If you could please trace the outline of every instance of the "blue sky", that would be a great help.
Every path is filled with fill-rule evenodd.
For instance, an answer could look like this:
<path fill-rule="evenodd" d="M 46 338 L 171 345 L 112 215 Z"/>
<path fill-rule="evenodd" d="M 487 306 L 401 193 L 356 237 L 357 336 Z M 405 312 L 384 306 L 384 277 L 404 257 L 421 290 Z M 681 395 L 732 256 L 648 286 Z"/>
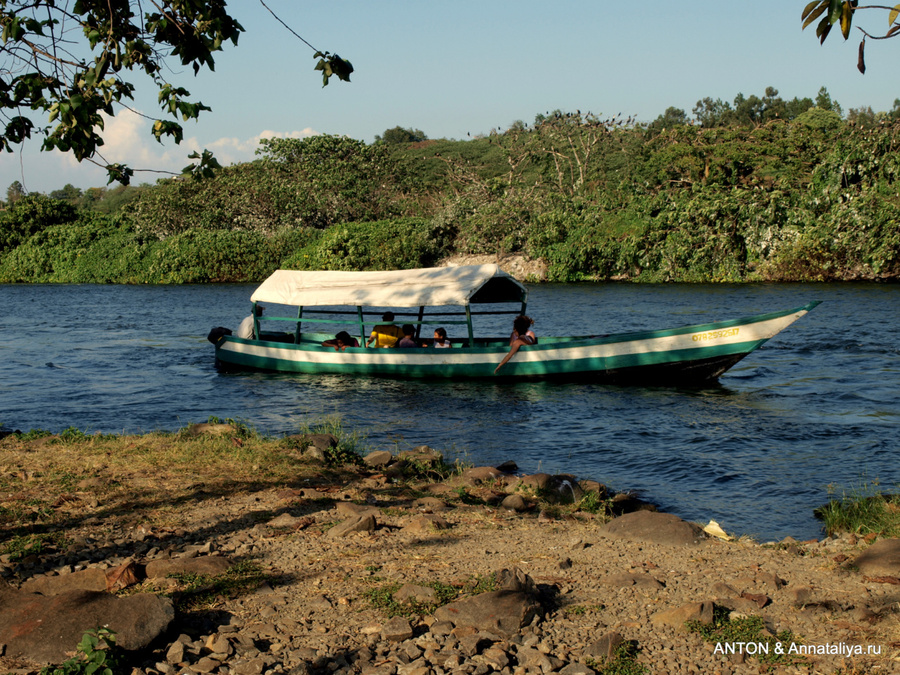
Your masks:
<path fill-rule="evenodd" d="M 228 6 L 245 28 L 239 44 L 218 55 L 215 73 L 172 72 L 171 79 L 214 110 L 185 125 L 185 142 L 162 146 L 150 136 L 150 123 L 128 113 L 108 122 L 105 156 L 138 169 L 180 171 L 193 150 L 208 148 L 225 164 L 252 159 L 261 136 L 301 137 L 317 133 L 340 134 L 370 142 L 387 129 L 398 125 L 420 129 L 431 138 L 466 138 L 522 120 L 531 124 L 536 114 L 557 109 L 591 111 L 602 116 L 631 115 L 649 123 L 671 105 L 690 113 L 697 100 L 708 96 L 732 102 L 737 93 L 762 95 L 767 86 L 775 87 L 783 98 L 814 97 L 823 85 L 845 110 L 870 105 L 875 111 L 890 110 L 900 92 L 895 69 L 900 39 L 867 43 L 867 74 L 856 71 L 857 30 L 845 44 L 838 30 L 820 47 L 811 27 L 801 32 L 800 14 L 807 0 L 760 0 L 750 3 L 698 0 L 682 4 L 667 0 L 558 0 L 553 3 L 524 0 L 427 0 L 335 0 L 326 3 L 266 0 L 268 6 L 311 44 L 353 61 L 352 83 L 335 82 L 323 89 L 311 50 L 283 28 L 256 0 L 234 0 Z M 48 192 L 70 183 L 82 188 L 106 185 L 105 171 L 57 153 L 39 153 L 40 139 L 34 139 L 18 152 L 0 155 L 0 198 L 16 179 L 30 191 Z M 139 93 L 134 106 L 147 114 L 156 115 L 156 93 L 150 82 L 136 79 Z M 883 35 L 888 15 L 874 12 L 858 17 L 857 23 Z M 138 171 L 133 183 L 153 183 L 162 174 Z"/>

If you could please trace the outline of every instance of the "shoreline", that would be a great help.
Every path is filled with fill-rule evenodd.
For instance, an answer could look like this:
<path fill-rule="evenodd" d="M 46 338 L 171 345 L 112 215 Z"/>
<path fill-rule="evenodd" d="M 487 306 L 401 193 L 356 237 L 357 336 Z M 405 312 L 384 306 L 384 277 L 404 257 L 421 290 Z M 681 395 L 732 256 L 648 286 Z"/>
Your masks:
<path fill-rule="evenodd" d="M 251 564 L 258 572 L 250 586 L 221 592 L 188 610 L 183 579 L 147 576 L 128 588 L 175 597 L 175 619 L 150 646 L 131 653 L 132 666 L 147 675 L 186 673 L 451 673 L 602 672 L 620 657 L 633 673 L 758 673 L 762 654 L 734 653 L 736 639 L 715 638 L 712 625 L 744 626 L 746 642 L 791 645 L 881 645 L 880 654 L 805 653 L 799 666 L 784 659 L 771 662 L 773 672 L 889 673 L 900 661 L 900 627 L 893 583 L 848 567 L 877 542 L 849 535 L 812 542 L 784 541 L 772 546 L 746 540 L 725 541 L 704 536 L 673 515 L 658 534 L 644 534 L 633 522 L 623 535 L 608 528 L 627 521 L 552 502 L 553 484 L 532 477 L 508 491 L 495 467 L 473 467 L 449 475 L 428 447 L 404 455 L 375 450 L 356 468 L 328 460 L 350 460 L 352 447 L 322 430 L 266 442 L 231 423 L 189 426 L 177 434 L 1 440 L 0 513 L 10 514 L 13 497 L 30 507 L 2 523 L 6 541 L 19 541 L 25 532 L 66 535 L 64 541 L 47 536 L 42 547 L 15 561 L 0 555 L 2 577 L 19 592 L 82 580 L 101 569 L 106 578 L 131 560 L 145 573 L 165 563 L 186 572 L 193 565 L 218 561 L 235 569 Z M 540 609 L 520 626 L 452 625 L 428 599 L 429 587 L 457 592 L 456 603 L 475 603 L 472 581 L 492 577 L 510 569 Z M 0 665 L 22 675 L 36 670 L 11 659 L 9 642 Z M 712 637 L 685 628 L 684 619 L 695 615 Z M 413 597 L 426 597 L 407 604 L 396 598 L 405 583 Z M 689 527 L 682 544 L 659 539 Z M 124 444 L 130 457 L 115 457 L 115 443 Z M 576 491 L 557 480 L 557 494 Z"/>

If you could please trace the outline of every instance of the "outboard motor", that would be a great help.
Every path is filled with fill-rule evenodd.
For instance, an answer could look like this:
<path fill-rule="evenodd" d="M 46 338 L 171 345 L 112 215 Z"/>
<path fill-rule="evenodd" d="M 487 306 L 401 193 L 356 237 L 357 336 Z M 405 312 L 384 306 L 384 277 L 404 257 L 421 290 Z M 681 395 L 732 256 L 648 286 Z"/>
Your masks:
<path fill-rule="evenodd" d="M 206 339 L 213 344 L 218 344 L 224 336 L 233 334 L 231 330 L 222 326 L 211 329 Z"/>

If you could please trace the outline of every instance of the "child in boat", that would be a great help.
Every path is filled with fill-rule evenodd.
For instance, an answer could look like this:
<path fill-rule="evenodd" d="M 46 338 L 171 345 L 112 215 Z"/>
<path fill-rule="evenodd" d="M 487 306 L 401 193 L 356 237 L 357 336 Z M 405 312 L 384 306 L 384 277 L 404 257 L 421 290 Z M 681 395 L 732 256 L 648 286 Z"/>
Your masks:
<path fill-rule="evenodd" d="M 415 335 L 415 327 L 410 324 L 405 324 L 402 328 L 404 337 L 397 343 L 397 348 L 418 348 L 419 346 L 416 342 L 414 337 Z"/>
<path fill-rule="evenodd" d="M 452 346 L 450 342 L 447 338 L 447 334 L 445 329 L 439 326 L 434 332 L 434 337 L 433 348 L 451 348 Z"/>
<path fill-rule="evenodd" d="M 334 339 L 327 340 L 322 343 L 322 346 L 333 347 L 338 351 L 343 351 L 348 347 L 359 347 L 359 342 L 348 333 L 346 331 L 342 331 L 335 335 Z"/>
<path fill-rule="evenodd" d="M 534 323 L 533 319 L 524 315 L 519 315 L 514 321 L 513 331 L 510 337 L 510 350 L 500 363 L 495 369 L 495 375 L 500 369 L 504 365 L 515 355 L 522 346 L 529 346 L 537 344 L 537 336 L 531 328 Z"/>
<path fill-rule="evenodd" d="M 374 340 L 376 348 L 387 348 L 397 346 L 398 341 L 403 337 L 403 333 L 400 327 L 393 324 L 394 316 L 393 312 L 384 312 L 382 320 L 389 323 L 376 325 L 373 329 L 369 338 L 366 342 L 366 347 L 369 347 Z"/>

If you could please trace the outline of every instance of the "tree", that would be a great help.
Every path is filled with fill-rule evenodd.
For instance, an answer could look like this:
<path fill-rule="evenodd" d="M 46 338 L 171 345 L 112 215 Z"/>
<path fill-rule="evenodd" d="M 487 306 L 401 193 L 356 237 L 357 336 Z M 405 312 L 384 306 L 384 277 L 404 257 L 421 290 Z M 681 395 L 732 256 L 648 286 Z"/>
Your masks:
<path fill-rule="evenodd" d="M 397 126 L 391 129 L 387 129 L 382 136 L 375 135 L 375 142 L 382 142 L 390 144 L 398 144 L 420 142 L 428 139 L 427 135 L 420 130 L 410 128 L 408 129 Z"/>
<path fill-rule="evenodd" d="M 842 116 L 843 112 L 841 107 L 837 101 L 833 101 L 826 88 L 823 85 L 820 89 L 816 97 L 815 102 L 816 107 L 826 111 L 832 111 L 836 113 L 840 116 Z"/>
<path fill-rule="evenodd" d="M 117 0 L 113 3 L 94 0 L 0 0 L 0 128 L 6 121 L 0 137 L 0 148 L 8 151 L 38 133 L 44 136 L 42 151 L 55 149 L 72 153 L 78 161 L 90 161 L 106 168 L 110 180 L 128 184 L 134 172 L 129 166 L 105 162 L 101 154 L 104 115 L 113 116 L 132 99 L 135 88 L 129 73 L 146 75 L 157 89 L 162 115 L 153 121 L 152 134 L 159 141 L 168 138 L 178 143 L 184 138 L 180 121 L 195 119 L 210 107 L 189 98 L 191 92 L 169 81 L 170 59 L 192 69 L 195 75 L 203 68 L 215 69 L 214 54 L 230 41 L 235 46 L 243 28 L 226 10 L 226 0 L 167 0 L 161 3 L 143 3 L 138 0 Z M 347 81 L 353 65 L 338 56 L 316 50 L 317 70 L 322 70 L 325 84 L 332 75 Z M 218 166 L 210 152 L 190 156 L 201 161 L 185 170 L 200 176 Z M 49 126 L 41 127 L 45 115 Z"/>
<path fill-rule="evenodd" d="M 11 206 L 27 194 L 24 188 L 20 181 L 15 181 L 7 188 L 7 203 Z"/>
<path fill-rule="evenodd" d="M 805 6 L 801 16 L 804 29 L 819 19 L 816 28 L 816 35 L 819 39 L 821 45 L 826 40 L 834 25 L 839 23 L 844 40 L 848 40 L 852 25 L 858 12 L 862 10 L 878 10 L 888 12 L 888 27 L 883 35 L 876 35 L 861 27 L 857 26 L 864 36 L 859 45 L 857 68 L 863 75 L 866 69 L 865 62 L 865 42 L 867 38 L 878 40 L 893 38 L 900 34 L 900 23 L 897 18 L 900 14 L 900 4 L 892 7 L 880 5 L 859 6 L 858 0 L 813 0 Z"/>
<path fill-rule="evenodd" d="M 676 126 L 682 126 L 688 124 L 689 120 L 684 110 L 670 106 L 666 110 L 663 114 L 658 116 L 653 122 L 648 125 L 648 131 L 655 134 Z"/>

